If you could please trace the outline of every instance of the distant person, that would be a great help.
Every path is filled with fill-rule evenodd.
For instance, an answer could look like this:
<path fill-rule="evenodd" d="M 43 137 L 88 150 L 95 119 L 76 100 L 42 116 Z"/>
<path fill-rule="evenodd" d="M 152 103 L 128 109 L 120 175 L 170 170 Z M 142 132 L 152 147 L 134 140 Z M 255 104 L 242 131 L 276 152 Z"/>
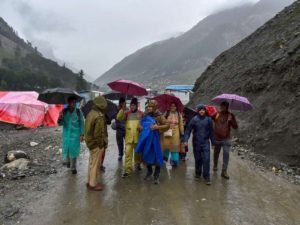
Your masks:
<path fill-rule="evenodd" d="M 124 107 L 120 109 L 117 115 L 117 120 L 120 121 L 125 121 L 125 131 L 126 129 L 125 138 L 125 168 L 124 172 L 122 176 L 124 178 L 128 177 L 131 174 L 132 170 L 132 165 L 133 155 L 134 157 L 134 163 L 135 167 L 139 172 L 141 169 L 141 157 L 139 153 L 134 153 L 134 150 L 138 142 L 140 129 L 140 120 L 143 116 L 142 112 L 138 110 L 138 102 L 137 98 L 133 98 L 131 101 L 130 105 L 130 109 L 129 111 L 125 111 Z"/>
<path fill-rule="evenodd" d="M 116 119 L 116 139 L 118 147 L 119 155 L 118 160 L 121 161 L 122 161 L 124 153 L 124 148 L 125 130 L 125 122 L 120 120 Z M 120 113 L 120 110 L 126 111 L 126 102 L 125 98 L 121 97 L 119 100 L 119 102 L 118 109 Z"/>
<path fill-rule="evenodd" d="M 108 145 L 108 140 L 107 125 L 105 119 L 105 111 L 107 107 L 107 102 L 104 97 L 99 96 L 94 99 L 94 104 L 86 119 L 85 133 L 86 139 L 86 143 L 90 153 L 88 168 L 87 187 L 91 190 L 97 191 L 101 191 L 103 188 L 99 181 L 100 177 L 100 172 L 102 157 L 104 152 Z"/>
<path fill-rule="evenodd" d="M 231 128 L 236 129 L 238 128 L 238 126 L 234 115 L 228 110 L 229 108 L 229 103 L 227 102 L 222 102 L 220 106 L 220 112 L 219 112 L 213 117 L 214 123 L 214 128 L 215 132 L 216 142 L 214 149 L 214 165 L 213 170 L 216 171 L 218 170 L 218 161 L 221 148 L 223 149 L 223 163 L 221 176 L 226 179 L 230 178 L 227 172 L 229 160 L 229 156 L 231 144 Z"/>
<path fill-rule="evenodd" d="M 181 161 L 186 161 L 186 157 L 187 153 L 189 150 L 188 146 L 187 146 L 183 144 L 181 144 L 180 147 L 179 157 Z M 187 124 L 188 126 L 189 121 L 187 117 L 184 112 L 182 114 L 183 120 L 184 134 L 185 132 L 187 128 Z M 181 139 L 184 141 L 184 135 L 183 136 Z"/>
<path fill-rule="evenodd" d="M 182 115 L 178 112 L 176 103 L 171 103 L 170 108 L 166 113 L 164 116 L 170 126 L 169 130 L 163 133 L 163 143 L 162 141 L 163 149 L 163 157 L 164 161 L 168 161 L 170 156 L 170 163 L 172 167 L 174 167 L 178 166 L 179 162 L 179 154 L 180 150 L 181 138 L 184 134 L 184 128 Z"/>
<path fill-rule="evenodd" d="M 196 180 L 200 180 L 202 173 L 203 175 L 204 181 L 207 185 L 211 185 L 210 174 L 210 144 L 209 139 L 214 146 L 215 140 L 214 135 L 213 124 L 212 119 L 207 115 L 207 111 L 204 105 L 200 104 L 197 107 L 198 114 L 192 118 L 187 127 L 185 134 L 185 144 L 187 147 L 188 143 L 191 132 L 193 132 L 193 150 L 195 161 L 195 176 Z"/>
<path fill-rule="evenodd" d="M 64 161 L 68 168 L 71 168 L 72 174 L 77 174 L 76 164 L 77 158 L 80 154 L 80 142 L 84 142 L 84 120 L 82 112 L 76 107 L 76 97 L 68 97 L 68 103 L 67 107 L 61 112 L 58 120 L 58 124 L 63 127 L 62 139 L 63 145 L 62 157 Z"/>
<path fill-rule="evenodd" d="M 147 106 L 146 112 L 145 116 L 148 116 L 154 119 L 155 124 L 151 126 L 151 130 L 158 131 L 160 136 L 162 136 L 163 132 L 167 131 L 170 127 L 167 122 L 165 118 L 158 110 L 158 106 L 157 101 L 153 100 L 150 100 Z M 146 176 L 143 180 L 150 180 L 152 176 L 153 175 L 154 177 L 154 184 L 159 184 L 159 178 L 161 165 L 160 161 L 162 162 L 162 151 L 158 154 L 156 153 L 154 148 L 152 147 L 154 146 L 150 146 L 150 150 L 149 153 L 148 158 L 152 159 L 155 161 L 152 163 L 146 162 L 147 164 L 147 172 Z M 153 174 L 153 166 L 155 166 L 155 170 Z M 158 142 L 160 151 L 161 149 L 160 142 L 159 144 Z M 143 151 L 143 160 L 144 158 L 144 153 Z M 158 158 L 159 155 L 161 158 Z"/>

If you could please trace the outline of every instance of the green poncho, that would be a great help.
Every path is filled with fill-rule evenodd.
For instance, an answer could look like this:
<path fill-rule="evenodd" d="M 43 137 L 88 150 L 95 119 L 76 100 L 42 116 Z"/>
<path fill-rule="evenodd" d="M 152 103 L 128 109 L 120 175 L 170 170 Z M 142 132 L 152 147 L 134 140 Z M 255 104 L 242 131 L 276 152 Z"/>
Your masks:
<path fill-rule="evenodd" d="M 63 159 L 64 159 L 68 156 L 71 158 L 75 158 L 79 156 L 80 152 L 80 136 L 85 134 L 84 133 L 84 119 L 82 114 L 81 111 L 76 111 L 79 109 L 74 109 L 72 113 L 68 110 L 65 111 L 62 118 L 60 123 L 63 127 L 62 142 L 63 149 L 62 154 Z"/>

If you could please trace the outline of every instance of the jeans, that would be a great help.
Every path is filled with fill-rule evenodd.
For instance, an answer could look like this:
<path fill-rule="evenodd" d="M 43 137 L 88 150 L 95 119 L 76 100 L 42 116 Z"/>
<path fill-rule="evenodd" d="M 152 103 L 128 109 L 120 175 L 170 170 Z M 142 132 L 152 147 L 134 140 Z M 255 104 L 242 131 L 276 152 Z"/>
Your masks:
<path fill-rule="evenodd" d="M 119 155 L 121 158 L 124 154 L 124 144 L 125 134 L 125 130 L 121 129 L 123 130 L 117 129 L 116 132 L 116 137 L 119 153 Z"/>
<path fill-rule="evenodd" d="M 219 155 L 222 147 L 223 150 L 223 164 L 222 169 L 223 171 L 227 171 L 228 166 L 229 162 L 229 154 L 231 146 L 231 142 L 228 138 L 227 140 L 217 141 L 216 142 L 214 150 L 214 167 L 217 167 L 218 163 Z"/>
<path fill-rule="evenodd" d="M 154 174 L 154 178 L 157 178 L 155 179 L 159 178 L 160 170 L 160 166 L 157 166 L 156 164 Z M 152 176 L 151 175 L 153 174 L 153 170 L 152 165 L 147 165 L 147 171 L 148 169 L 147 174 L 148 175 Z"/>
<path fill-rule="evenodd" d="M 202 169 L 203 171 L 203 177 L 205 180 L 209 180 L 210 178 L 210 146 L 206 144 L 205 145 L 193 146 L 193 150 L 195 161 L 195 172 L 196 176 L 201 176 L 202 174 Z"/>

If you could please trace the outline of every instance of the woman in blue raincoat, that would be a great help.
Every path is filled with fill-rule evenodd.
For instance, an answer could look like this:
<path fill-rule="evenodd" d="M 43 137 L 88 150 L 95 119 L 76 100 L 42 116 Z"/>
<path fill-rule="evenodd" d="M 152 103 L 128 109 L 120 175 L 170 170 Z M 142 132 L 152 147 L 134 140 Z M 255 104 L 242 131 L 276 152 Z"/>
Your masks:
<path fill-rule="evenodd" d="M 152 173 L 154 177 L 154 184 L 159 184 L 160 169 L 163 163 L 161 144 L 161 133 L 162 133 L 169 129 L 169 125 L 168 125 L 166 120 L 162 114 L 158 110 L 157 103 L 155 100 L 151 100 L 147 106 L 145 117 L 141 121 L 142 130 L 140 134 L 139 141 L 134 152 L 138 153 L 142 153 L 142 157 L 143 161 L 147 164 L 147 172 L 145 180 L 151 180 Z M 153 166 L 155 166 L 155 170 L 153 174 Z"/>
<path fill-rule="evenodd" d="M 63 148 L 62 155 L 63 160 L 65 160 L 68 168 L 72 167 L 71 168 L 73 174 L 77 174 L 76 163 L 76 159 L 80 153 L 80 142 L 84 141 L 84 119 L 81 111 L 76 108 L 76 98 L 70 97 L 68 100 L 68 107 L 62 111 L 58 121 L 59 125 L 63 126 L 62 140 L 62 144 Z"/>

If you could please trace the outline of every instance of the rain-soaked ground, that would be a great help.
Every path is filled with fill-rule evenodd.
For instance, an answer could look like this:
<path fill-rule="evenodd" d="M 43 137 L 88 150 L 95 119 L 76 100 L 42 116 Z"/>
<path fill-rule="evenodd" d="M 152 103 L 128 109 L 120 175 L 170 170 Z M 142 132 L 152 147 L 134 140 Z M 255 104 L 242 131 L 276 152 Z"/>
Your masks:
<path fill-rule="evenodd" d="M 47 192 L 37 201 L 28 206 L 28 214 L 19 219 L 19 224 L 56 225 L 62 224 L 83 225 L 101 224 L 110 225 L 148 225 L 152 224 L 173 225 L 190 225 L 194 224 L 229 225 L 255 224 L 259 225 L 272 224 L 300 224 L 300 186 L 291 184 L 269 172 L 262 172 L 256 169 L 250 164 L 232 155 L 230 163 L 230 171 L 231 179 L 227 181 L 222 179 L 219 173 L 212 173 L 212 186 L 207 186 L 202 182 L 194 181 L 194 164 L 191 153 L 187 162 L 174 169 L 167 165 L 162 170 L 160 185 L 155 185 L 151 182 L 144 182 L 145 169 L 141 172 L 134 172 L 132 176 L 126 179 L 121 178 L 122 164 L 117 162 L 117 150 L 114 138 L 114 133 L 110 130 L 110 143 L 105 161 L 106 171 L 103 175 L 103 182 L 105 186 L 105 190 L 101 192 L 88 191 L 85 186 L 86 180 L 88 152 L 84 151 L 78 163 L 78 174 L 75 176 L 66 171 L 56 183 L 54 188 Z"/>

